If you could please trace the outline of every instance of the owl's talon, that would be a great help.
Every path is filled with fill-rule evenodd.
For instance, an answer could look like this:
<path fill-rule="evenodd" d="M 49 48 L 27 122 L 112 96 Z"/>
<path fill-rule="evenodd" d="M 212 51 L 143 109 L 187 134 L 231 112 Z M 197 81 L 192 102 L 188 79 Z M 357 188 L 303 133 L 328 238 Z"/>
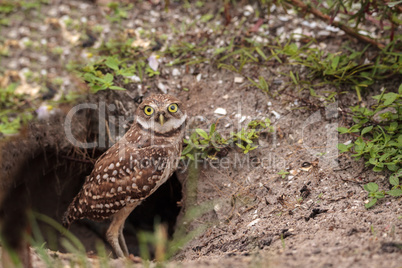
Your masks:
<path fill-rule="evenodd" d="M 128 257 L 129 259 L 135 263 L 142 263 L 142 259 L 140 257 L 136 256 L 135 256 L 132 254 L 131 253 Z"/>

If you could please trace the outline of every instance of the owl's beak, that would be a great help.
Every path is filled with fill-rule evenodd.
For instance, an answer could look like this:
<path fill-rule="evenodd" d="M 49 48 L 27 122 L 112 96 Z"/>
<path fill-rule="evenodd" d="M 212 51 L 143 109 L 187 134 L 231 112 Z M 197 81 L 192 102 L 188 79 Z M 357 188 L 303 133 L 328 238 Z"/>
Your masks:
<path fill-rule="evenodd" d="M 159 117 L 160 125 L 163 126 L 165 119 L 163 114 L 160 114 Z"/>

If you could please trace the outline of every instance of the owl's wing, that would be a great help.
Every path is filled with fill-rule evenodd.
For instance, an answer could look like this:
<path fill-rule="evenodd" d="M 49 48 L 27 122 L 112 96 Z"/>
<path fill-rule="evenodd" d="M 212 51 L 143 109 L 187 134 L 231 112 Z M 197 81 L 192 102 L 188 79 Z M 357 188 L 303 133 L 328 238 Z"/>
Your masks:
<path fill-rule="evenodd" d="M 179 161 L 179 156 L 173 155 L 173 148 L 165 146 L 152 146 L 142 149 L 127 147 L 123 149 L 117 146 L 113 146 L 97 161 L 93 170 L 84 185 L 81 193 L 82 205 L 86 205 L 84 211 L 91 212 L 91 219 L 95 213 L 104 218 L 116 212 L 127 204 L 138 202 L 144 199 L 154 191 L 170 176 L 173 171 L 171 166 L 175 166 L 174 161 Z M 84 212 L 83 216 L 89 216 Z"/>

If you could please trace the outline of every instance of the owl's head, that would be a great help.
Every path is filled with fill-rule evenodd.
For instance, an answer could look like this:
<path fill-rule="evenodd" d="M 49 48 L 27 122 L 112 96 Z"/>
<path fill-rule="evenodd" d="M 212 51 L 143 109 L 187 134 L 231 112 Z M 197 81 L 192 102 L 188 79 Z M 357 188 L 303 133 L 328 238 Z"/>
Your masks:
<path fill-rule="evenodd" d="M 167 133 L 173 130 L 183 128 L 187 118 L 187 114 L 181 101 L 174 97 L 169 95 L 161 94 L 156 94 L 148 97 L 139 105 L 136 112 L 137 124 L 139 124 L 142 129 L 151 130 L 157 133 Z"/>

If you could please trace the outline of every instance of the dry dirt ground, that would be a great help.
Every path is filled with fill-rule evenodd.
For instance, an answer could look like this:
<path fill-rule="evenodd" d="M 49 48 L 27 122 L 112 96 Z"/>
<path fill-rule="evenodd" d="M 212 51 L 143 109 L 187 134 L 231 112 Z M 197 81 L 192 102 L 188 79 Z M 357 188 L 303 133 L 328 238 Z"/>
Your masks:
<path fill-rule="evenodd" d="M 189 133 L 196 128 L 208 129 L 211 123 L 218 122 L 217 130 L 224 134 L 240 129 L 253 119 L 270 118 L 276 132 L 262 134 L 258 141 L 259 147 L 245 155 L 237 148 L 231 148 L 216 161 L 199 161 L 196 175 L 180 172 L 155 194 L 154 199 L 146 202 L 131 215 L 126 225 L 126 234 L 130 251 L 138 256 L 137 231 L 152 229 L 155 213 L 167 224 L 171 236 L 176 237 L 174 230 L 180 228 L 189 231 L 198 228 L 202 230 L 186 244 L 165 264 L 169 267 L 402 267 L 402 198 L 385 198 L 370 210 L 364 208 L 368 193 L 362 188 L 365 183 L 375 180 L 384 190 L 389 187 L 387 177 L 364 166 L 364 161 L 356 162 L 347 154 L 339 155 L 335 144 L 354 138 L 338 135 L 336 128 L 350 124 L 350 120 L 341 111 L 357 103 L 354 93 L 340 95 L 334 103 L 322 108 L 321 100 L 313 97 L 307 92 L 297 92 L 284 74 L 296 67 L 273 62 L 267 66 L 251 66 L 240 75 L 205 64 L 168 67 L 164 65 L 173 59 L 167 57 L 160 60 L 160 75 L 142 88 L 133 83 L 126 92 L 100 92 L 79 102 L 115 104 L 118 109 L 106 115 L 130 117 L 137 105 L 134 99 L 140 94 L 161 93 L 161 83 L 168 93 L 175 95 L 185 103 L 190 115 Z M 104 27 L 97 41 L 108 40 L 126 28 L 135 29 L 140 27 L 155 34 L 167 34 L 166 46 L 186 38 L 197 44 L 197 39 L 209 32 L 204 23 L 198 22 L 187 32 L 181 32 L 180 28 L 198 19 L 209 11 L 217 17 L 221 16 L 218 3 L 208 2 L 201 8 L 184 9 L 181 4 L 173 3 L 168 12 L 164 11 L 163 5 L 146 1 L 136 4 L 121 25 L 113 26 L 104 18 L 104 9 L 88 1 L 52 1 L 41 9 L 42 18 L 30 14 L 32 21 L 22 20 L 1 29 L 6 39 L 20 39 L 27 37 L 42 44 L 62 47 L 64 52 L 57 56 L 53 54 L 21 47 L 11 48 L 9 57 L 2 59 L 2 68 L 17 71 L 27 67 L 44 80 L 59 77 L 63 80 L 59 90 L 66 92 L 83 86 L 76 77 L 62 67 L 75 57 L 84 57 L 88 51 L 77 43 L 71 43 L 72 34 L 52 25 L 47 18 L 59 18 L 67 16 L 91 27 L 98 25 Z M 61 106 L 60 114 L 49 120 L 30 125 L 29 136 L 3 147 L 3 166 L 7 164 L 4 148 L 13 153 L 10 167 L 19 159 L 33 156 L 43 168 L 34 171 L 27 169 L 27 173 L 39 172 L 31 192 L 32 208 L 60 222 L 61 215 L 91 169 L 91 161 L 78 161 L 81 152 L 74 151 L 64 135 L 65 115 L 72 106 Z M 320 21 L 314 30 L 302 22 L 313 20 L 285 13 L 278 8 L 265 18 L 266 27 L 257 34 L 267 42 L 280 35 L 289 36 L 292 31 L 300 27 L 304 33 L 316 34 L 320 46 L 329 51 L 337 52 L 344 41 L 360 46 L 340 32 L 317 33 L 326 29 Z M 233 7 L 232 21 L 226 30 L 234 32 L 209 41 L 213 45 L 227 43 L 233 35 L 241 36 L 257 22 L 253 15 L 258 6 L 240 4 Z M 96 242 L 101 241 L 110 253 L 110 248 L 102 238 L 105 225 L 82 221 L 72 226 L 71 230 L 86 247 L 90 262 L 95 263 Z M 76 137 L 94 137 L 99 117 L 90 113 L 81 113 L 74 119 Z M 51 255 L 68 265 L 71 254 L 55 254 L 56 250 L 67 251 L 59 244 L 60 234 L 53 239 L 48 227 L 42 225 L 42 230 L 51 249 Z M 263 76 L 270 84 L 270 90 L 281 94 L 271 98 L 257 88 L 251 86 L 245 76 Z M 193 207 L 207 207 L 206 212 L 188 221 L 182 221 L 183 215 Z M 373 85 L 365 100 L 385 86 L 396 89 L 398 81 L 388 81 Z M 37 252 L 32 252 L 35 266 L 44 264 Z M 109 266 L 119 267 L 126 261 L 110 259 Z M 107 148 L 100 148 L 91 152 L 92 158 L 98 156 Z M 217 115 L 214 111 L 218 108 L 225 108 L 227 115 Z M 301 77 L 307 78 L 308 69 L 299 69 Z M 321 92 L 337 90 L 326 85 Z M 179 74 L 172 75 L 174 67 L 179 70 Z M 11 176 L 4 184 L 13 184 Z M 57 145 L 58 151 L 46 150 Z M 196 182 L 196 187 L 189 187 L 190 182 Z"/>

